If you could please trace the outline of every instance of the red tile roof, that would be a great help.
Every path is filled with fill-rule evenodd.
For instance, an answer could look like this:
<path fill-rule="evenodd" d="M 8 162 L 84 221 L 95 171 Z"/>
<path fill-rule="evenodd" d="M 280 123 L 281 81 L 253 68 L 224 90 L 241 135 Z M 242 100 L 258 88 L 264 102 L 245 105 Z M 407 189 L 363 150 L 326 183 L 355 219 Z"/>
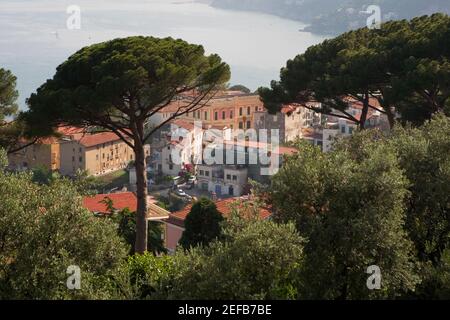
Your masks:
<path fill-rule="evenodd" d="M 290 105 L 286 105 L 281 108 L 281 112 L 284 114 L 289 114 L 295 111 L 296 109 L 296 107 Z"/>
<path fill-rule="evenodd" d="M 179 119 L 175 120 L 171 123 L 181 128 L 183 128 L 189 131 L 191 131 L 195 129 L 194 123 L 184 120 Z"/>
<path fill-rule="evenodd" d="M 232 211 L 233 204 L 237 204 L 239 209 L 245 209 L 244 204 L 253 205 L 251 201 L 246 197 L 238 197 L 236 198 L 232 198 L 221 200 L 216 201 L 215 203 L 219 212 L 225 217 L 229 217 Z M 170 214 L 167 223 L 175 225 L 180 227 L 184 227 L 184 222 L 192 207 L 192 203 L 183 209 L 174 213 Z M 259 216 L 261 220 L 268 219 L 273 213 L 267 208 L 259 208 Z M 247 214 L 251 214 L 248 211 Z"/>
<path fill-rule="evenodd" d="M 104 133 L 88 134 L 84 135 L 79 138 L 78 140 L 82 145 L 86 147 L 90 147 L 98 145 L 109 142 L 117 141 L 121 139 L 114 133 L 112 132 L 102 132 Z"/>
<path fill-rule="evenodd" d="M 96 213 L 108 213 L 108 209 L 106 205 L 103 201 L 107 198 L 111 199 L 113 203 L 113 206 L 115 209 L 122 210 L 126 208 L 133 212 L 137 210 L 137 198 L 135 194 L 131 192 L 122 192 L 124 193 L 103 194 L 99 194 L 92 197 L 85 197 L 83 200 L 83 206 L 90 211 Z"/>

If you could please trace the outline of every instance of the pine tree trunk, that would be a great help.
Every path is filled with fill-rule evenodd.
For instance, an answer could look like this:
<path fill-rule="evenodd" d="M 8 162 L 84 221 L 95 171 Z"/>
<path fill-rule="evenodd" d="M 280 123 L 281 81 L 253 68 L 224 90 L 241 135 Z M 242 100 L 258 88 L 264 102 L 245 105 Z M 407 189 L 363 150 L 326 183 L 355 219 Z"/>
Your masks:
<path fill-rule="evenodd" d="M 135 161 L 136 177 L 137 181 L 136 190 L 137 198 L 136 235 L 135 252 L 141 254 L 147 251 L 147 241 L 148 227 L 146 218 L 147 210 L 148 212 L 147 197 L 148 193 L 147 188 L 147 183 L 146 162 L 144 148 L 143 143 L 139 140 L 135 139 L 134 152 L 135 150 Z"/>
<path fill-rule="evenodd" d="M 366 91 L 364 99 L 362 112 L 361 114 L 360 121 L 359 125 L 361 130 L 365 129 L 366 122 L 369 109 L 369 95 Z"/>

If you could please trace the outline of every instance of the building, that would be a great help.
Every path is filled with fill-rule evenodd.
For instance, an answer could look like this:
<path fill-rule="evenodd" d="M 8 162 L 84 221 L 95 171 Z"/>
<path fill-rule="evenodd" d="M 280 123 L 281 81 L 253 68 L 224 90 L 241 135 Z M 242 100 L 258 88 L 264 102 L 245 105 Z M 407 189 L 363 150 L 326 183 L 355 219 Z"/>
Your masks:
<path fill-rule="evenodd" d="M 42 167 L 52 171 L 59 171 L 61 166 L 60 151 L 60 141 L 58 137 L 51 137 L 47 138 L 41 139 L 34 144 L 12 154 L 8 155 L 9 168 L 12 170 L 16 170 L 20 171 L 27 170 L 39 167 Z M 58 134 L 65 136 L 68 135 L 78 135 L 83 133 L 83 129 L 71 127 L 62 127 L 57 130 Z"/>
<path fill-rule="evenodd" d="M 163 175 L 178 176 L 181 171 L 185 170 L 187 165 L 192 165 L 200 162 L 203 131 L 201 127 L 197 127 L 191 122 L 184 120 L 175 120 L 172 122 L 171 131 L 167 136 L 166 145 L 162 147 L 160 161 L 161 159 L 161 167 Z"/>
<path fill-rule="evenodd" d="M 264 110 L 263 104 L 257 94 L 248 94 L 238 91 L 225 91 L 219 93 L 207 102 L 205 106 L 192 111 L 180 116 L 179 119 L 186 120 L 191 122 L 198 121 L 202 122 L 203 127 L 211 126 L 216 127 L 236 129 L 247 129 L 254 128 L 254 116 L 255 112 L 259 112 Z M 155 127 L 168 119 L 189 103 L 192 100 L 186 99 L 178 99 L 152 116 L 149 120 L 147 126 L 149 128 Z"/>
<path fill-rule="evenodd" d="M 271 208 L 259 208 L 256 210 L 252 201 L 247 197 L 232 198 L 223 200 L 219 200 L 215 202 L 218 210 L 225 218 L 230 216 L 233 211 L 233 206 L 237 209 L 240 215 L 248 217 L 256 213 L 261 220 L 271 219 L 272 213 Z M 165 246 L 168 250 L 168 251 L 173 253 L 176 249 L 184 231 L 184 222 L 192 207 L 192 204 L 179 211 L 169 214 L 169 218 L 165 222 Z"/>
<path fill-rule="evenodd" d="M 103 132 L 105 133 L 87 134 L 64 136 L 60 142 L 60 160 L 61 164 L 60 169 L 61 174 L 66 175 L 72 175 L 76 174 L 77 170 L 85 170 L 91 175 L 97 176 L 106 174 L 115 171 L 126 168 L 129 163 L 135 160 L 134 152 L 131 147 L 120 139 L 115 133 L 109 132 Z M 147 156 L 150 156 L 150 149 L 145 150 Z"/>
<path fill-rule="evenodd" d="M 285 156 L 295 154 L 298 150 L 291 147 L 276 146 L 262 142 L 239 140 L 219 140 L 217 141 L 208 143 L 204 148 L 204 155 L 211 155 L 212 159 L 203 159 L 203 162 L 197 166 L 197 188 L 214 193 L 218 196 L 240 196 L 246 194 L 248 185 L 248 178 L 263 183 L 268 183 L 272 175 L 275 174 L 282 165 Z"/>
<path fill-rule="evenodd" d="M 264 129 L 270 130 L 275 129 L 279 129 L 279 142 L 284 143 L 294 141 L 298 138 L 303 138 L 304 129 L 317 128 L 321 126 L 322 120 L 322 115 L 304 107 L 291 105 L 286 105 L 280 111 L 273 115 L 263 110 L 254 114 L 254 127 L 259 135 L 259 130 Z M 312 102 L 308 104 L 311 107 L 320 108 L 320 103 Z M 268 131 L 268 142 L 271 142 L 271 135 Z"/>
<path fill-rule="evenodd" d="M 237 197 L 243 195 L 245 191 L 245 188 L 248 182 L 248 170 L 245 166 L 233 165 L 203 165 L 197 165 L 197 187 L 202 190 L 214 193 L 219 197 L 223 196 L 232 197 Z"/>
<path fill-rule="evenodd" d="M 126 209 L 130 210 L 132 212 L 137 212 L 137 198 L 134 192 L 121 192 L 120 193 L 104 194 L 100 194 L 90 197 L 83 197 L 83 206 L 92 213 L 99 215 L 107 215 L 111 214 L 107 202 L 110 201 L 114 210 L 120 211 Z M 169 212 L 162 208 L 156 205 L 157 201 L 153 197 L 149 196 L 148 199 L 148 206 L 149 208 L 147 216 L 147 220 L 152 221 L 162 221 L 169 218 Z"/>

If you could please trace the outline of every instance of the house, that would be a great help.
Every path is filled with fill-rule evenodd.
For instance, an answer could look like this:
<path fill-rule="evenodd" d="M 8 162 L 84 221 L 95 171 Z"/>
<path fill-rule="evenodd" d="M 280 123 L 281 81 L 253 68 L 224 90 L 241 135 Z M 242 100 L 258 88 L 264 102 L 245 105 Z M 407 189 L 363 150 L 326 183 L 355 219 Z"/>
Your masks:
<path fill-rule="evenodd" d="M 248 129 L 253 128 L 255 112 L 264 111 L 264 106 L 257 94 L 248 94 L 238 91 L 222 91 L 217 94 L 207 102 L 205 106 L 196 109 L 182 115 L 178 118 L 180 119 L 192 122 L 197 121 L 201 121 L 203 126 L 227 127 L 233 129 Z M 170 104 L 153 115 L 148 121 L 147 128 L 155 127 L 165 121 L 188 105 L 193 100 L 185 98 L 180 98 Z"/>
<path fill-rule="evenodd" d="M 257 213 L 259 218 L 263 220 L 270 219 L 272 215 L 272 211 L 268 208 L 260 208 L 255 212 L 253 203 L 249 197 L 237 197 L 223 200 L 219 200 L 215 202 L 218 210 L 225 218 L 230 216 L 233 211 L 234 206 L 242 216 L 248 216 Z M 169 218 L 164 221 L 165 227 L 165 247 L 171 252 L 175 251 L 185 229 L 184 226 L 184 222 L 192 207 L 192 204 L 179 211 L 169 214 Z"/>
<path fill-rule="evenodd" d="M 27 147 L 8 156 L 9 169 L 20 171 L 41 167 L 45 168 L 51 171 L 59 171 L 61 166 L 60 151 L 60 139 L 57 137 L 41 138 L 34 144 Z M 57 129 L 57 133 L 63 136 L 72 135 L 83 134 L 83 129 L 72 127 L 61 127 Z"/>
<path fill-rule="evenodd" d="M 202 139 L 203 131 L 201 126 L 199 127 L 193 123 L 183 120 L 174 120 L 172 123 L 171 130 L 167 138 L 167 144 L 162 148 L 161 155 L 161 168 L 164 175 L 177 176 L 181 171 L 185 170 L 188 165 L 192 165 L 200 162 L 199 157 L 201 157 Z"/>
<path fill-rule="evenodd" d="M 207 165 L 203 164 L 197 166 L 197 187 L 202 190 L 214 193 L 218 196 L 232 196 L 237 197 L 243 195 L 245 191 L 245 188 L 248 182 L 248 170 L 245 166 L 233 165 Z"/>
<path fill-rule="evenodd" d="M 77 170 L 85 170 L 91 175 L 97 176 L 107 174 L 111 172 L 126 168 L 129 163 L 135 160 L 134 150 L 114 133 L 109 132 L 88 134 L 72 135 L 63 137 L 60 142 L 60 155 L 61 163 L 60 172 L 64 175 L 72 175 L 76 174 Z M 148 147 L 145 151 L 147 156 L 150 156 L 150 151 Z"/>
<path fill-rule="evenodd" d="M 298 138 L 303 138 L 304 129 L 320 127 L 322 120 L 322 115 L 302 106 L 288 105 L 282 107 L 281 111 L 273 115 L 264 110 L 254 114 L 254 127 L 259 135 L 259 130 L 264 129 L 268 130 L 275 129 L 279 129 L 279 142 L 282 143 L 294 141 Z M 320 103 L 316 102 L 311 102 L 306 105 L 316 108 L 320 108 Z M 272 140 L 268 131 L 268 143 Z"/>
<path fill-rule="evenodd" d="M 110 200 L 114 209 L 120 211 L 128 208 L 132 212 L 136 212 L 137 208 L 137 198 L 134 192 L 119 192 L 121 193 L 104 194 L 100 194 L 90 197 L 83 197 L 83 206 L 94 214 L 103 215 L 107 215 L 111 213 L 106 202 Z M 162 208 L 156 205 L 157 201 L 153 197 L 149 196 L 148 199 L 148 209 L 147 220 L 152 221 L 161 221 L 169 218 L 169 212 Z"/>
<path fill-rule="evenodd" d="M 211 155 L 211 159 L 203 159 L 203 162 L 197 166 L 197 188 L 206 191 L 213 192 L 218 196 L 240 196 L 246 193 L 248 179 L 250 178 L 261 183 L 268 183 L 271 175 L 275 174 L 282 164 L 285 156 L 297 153 L 297 149 L 290 147 L 277 146 L 263 142 L 240 140 L 219 140 L 206 144 L 204 151 L 204 155 Z"/>

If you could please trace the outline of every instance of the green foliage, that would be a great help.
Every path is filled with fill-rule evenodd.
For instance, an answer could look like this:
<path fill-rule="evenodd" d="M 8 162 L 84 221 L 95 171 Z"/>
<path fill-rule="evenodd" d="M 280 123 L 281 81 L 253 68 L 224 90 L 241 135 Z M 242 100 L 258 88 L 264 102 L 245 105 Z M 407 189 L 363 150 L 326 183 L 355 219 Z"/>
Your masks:
<path fill-rule="evenodd" d="M 376 132 L 368 132 L 354 136 L 348 140 L 343 140 L 335 146 L 339 150 L 346 150 L 355 157 L 359 158 L 370 152 L 370 148 L 374 143 L 381 144 L 387 144 L 396 150 L 398 161 L 408 181 L 408 188 L 409 196 L 406 201 L 406 218 L 405 228 L 414 244 L 418 259 L 422 265 L 422 285 L 418 288 L 418 297 L 438 298 L 442 297 L 442 288 L 449 285 L 434 279 L 441 269 L 444 252 L 449 245 L 450 235 L 450 119 L 442 114 L 437 114 L 421 128 L 396 128 L 392 135 L 387 136 Z"/>
<path fill-rule="evenodd" d="M 185 230 L 181 239 L 180 240 L 180 244 L 183 248 L 188 249 L 199 245 L 206 246 L 212 241 L 220 237 L 221 231 L 221 227 L 220 225 L 223 220 L 222 214 L 218 211 L 214 202 L 206 198 L 202 198 L 193 205 L 191 210 L 187 216 L 184 223 L 185 225 Z"/>
<path fill-rule="evenodd" d="M 225 242 L 214 241 L 209 248 L 202 249 L 196 248 L 185 254 L 177 256 L 179 275 L 175 275 L 168 297 L 172 299 L 253 299 L 292 299 L 297 297 L 298 270 L 302 260 L 303 241 L 296 232 L 294 225 L 280 225 L 266 221 L 250 222 L 238 232 L 230 232 L 232 238 Z"/>
<path fill-rule="evenodd" d="M 134 255 L 134 251 L 133 247 L 135 242 L 136 236 L 136 213 L 131 211 L 127 209 L 112 214 L 113 219 L 118 225 L 118 233 L 131 247 L 130 253 Z M 158 254 L 166 252 L 162 238 L 162 227 L 160 223 L 149 221 L 148 224 L 148 238 L 147 243 L 148 247 L 148 251 L 154 254 Z"/>
<path fill-rule="evenodd" d="M 0 171 L 3 171 L 5 167 L 6 168 L 8 164 L 8 160 L 6 151 L 4 149 L 0 148 Z"/>
<path fill-rule="evenodd" d="M 76 174 L 74 178 L 74 183 L 76 186 L 79 193 L 87 196 L 90 195 L 94 195 L 103 192 L 106 186 L 105 182 L 98 178 L 90 175 L 86 170 L 77 170 Z"/>
<path fill-rule="evenodd" d="M 273 179 L 271 196 L 277 212 L 275 219 L 284 222 L 293 221 L 302 236 L 306 238 L 304 265 L 301 272 L 302 282 L 300 297 L 316 299 L 347 299 L 392 298 L 414 289 L 419 280 L 414 262 L 413 246 L 404 229 L 405 210 L 404 203 L 408 194 L 408 183 L 401 170 L 394 149 L 388 145 L 373 143 L 364 147 L 367 153 L 355 158 L 352 153 L 340 150 L 330 153 L 322 153 L 319 149 L 305 143 L 299 147 L 300 152 L 287 160 L 283 167 Z M 366 270 L 372 264 L 382 268 L 382 290 L 369 290 L 366 286 L 367 275 Z"/>
<path fill-rule="evenodd" d="M 142 255 L 137 254 L 129 257 L 126 264 L 123 265 L 120 271 L 124 274 L 127 280 L 123 283 L 116 278 L 117 285 L 123 289 L 128 288 L 135 288 L 133 298 L 138 299 L 144 299 L 152 297 L 156 294 L 163 295 L 166 290 L 163 283 L 167 283 L 176 272 L 174 260 L 173 256 L 156 256 L 150 253 L 146 253 Z M 132 292 L 134 291 L 129 289 L 124 292 Z"/>
<path fill-rule="evenodd" d="M 20 139 L 23 135 L 25 128 L 25 123 L 16 117 L 18 108 L 16 101 L 18 97 L 18 92 L 16 89 L 16 77 L 8 70 L 0 68 L 0 148 L 4 148 L 9 153 L 13 151 L 17 151 L 21 149 L 19 145 Z"/>
<path fill-rule="evenodd" d="M 322 103 L 322 107 L 314 110 L 328 115 L 333 109 L 345 112 L 348 107 L 345 99 L 349 96 L 360 101 L 364 106 L 361 119 L 357 119 L 348 113 L 341 116 L 364 126 L 366 113 L 371 107 L 375 107 L 369 98 L 377 99 L 381 107 L 381 112 L 386 114 L 392 126 L 394 122 L 393 107 L 400 113 L 402 122 L 408 121 L 418 125 L 431 118 L 435 112 L 449 112 L 450 94 L 449 88 L 450 78 L 450 70 L 449 66 L 450 52 L 446 44 L 450 31 L 450 17 L 442 13 L 413 19 L 409 21 L 393 21 L 383 24 L 380 30 L 363 28 L 353 31 L 311 47 L 304 53 L 287 62 L 280 74 L 280 81 L 273 81 L 270 88 L 260 88 L 259 92 L 267 108 L 272 112 L 279 111 L 282 104 L 295 102 L 301 104 L 315 100 Z"/>
<path fill-rule="evenodd" d="M 391 142 L 395 147 L 398 153 L 401 166 L 411 184 L 409 188 L 411 195 L 407 204 L 407 228 L 419 254 L 420 261 L 431 261 L 434 265 L 438 264 L 445 249 L 449 247 L 450 241 L 450 119 L 442 115 L 439 115 L 419 129 L 398 129 Z"/>
<path fill-rule="evenodd" d="M 171 101 L 177 94 L 196 88 L 202 90 L 212 90 L 217 85 L 227 81 L 230 75 L 228 66 L 216 55 L 205 56 L 203 46 L 189 44 L 182 40 L 175 40 L 171 38 L 129 37 L 130 38 L 117 39 L 83 48 L 58 67 L 55 76 L 44 84 L 28 100 L 30 111 L 24 116 L 33 126 L 33 130 L 40 134 L 44 134 L 62 122 L 77 125 L 92 125 L 115 129 L 125 135 L 125 128 L 132 129 L 134 123 L 144 121 L 154 111 Z M 133 138 L 137 138 L 134 131 L 131 131 Z M 131 110 L 135 116 L 130 118 Z"/>
<path fill-rule="evenodd" d="M 193 248 L 189 251 L 180 251 L 172 256 L 156 257 L 150 254 L 133 256 L 129 258 L 127 265 L 121 269 L 122 276 L 117 279 L 126 279 L 116 282 L 123 292 L 132 292 L 135 297 L 151 299 L 250 299 L 254 300 L 265 299 L 293 299 L 297 297 L 298 270 L 302 260 L 303 241 L 296 232 L 294 225 L 280 225 L 266 221 L 242 221 L 240 231 L 224 229 L 229 236 L 226 242 L 215 241 L 208 247 L 199 247 Z"/>
<path fill-rule="evenodd" d="M 81 199 L 74 185 L 65 179 L 56 180 L 50 186 L 34 184 L 30 173 L 15 174 L 0 172 L 0 246 L 0 298 L 5 299 L 102 299 L 110 297 L 104 279 L 113 270 L 117 267 L 126 254 L 126 247 L 116 232 L 116 226 L 109 221 L 97 218 L 81 207 Z M 81 270 L 81 290 L 67 290 L 66 283 L 68 276 L 65 271 L 72 265 L 79 266 Z"/>
<path fill-rule="evenodd" d="M 228 88 L 228 90 L 235 91 L 241 91 L 247 94 L 251 93 L 251 90 L 245 86 L 243 85 L 237 84 L 239 85 L 234 85 Z"/>
<path fill-rule="evenodd" d="M 18 97 L 18 92 L 16 89 L 16 77 L 8 70 L 0 68 L 0 125 L 2 125 L 6 117 L 15 115 L 17 111 L 18 107 L 16 101 Z"/>
<path fill-rule="evenodd" d="M 136 251 L 143 254 L 147 247 L 146 207 L 147 195 L 147 180 L 141 177 L 146 175 L 144 144 L 153 133 L 170 121 L 194 109 L 218 91 L 220 86 L 230 79 L 230 67 L 216 54 L 206 56 L 203 46 L 190 44 L 182 40 L 137 36 L 108 41 L 83 48 L 74 54 L 58 67 L 55 75 L 39 88 L 27 101 L 29 108 L 22 116 L 28 125 L 28 135 L 46 136 L 52 134 L 59 125 L 64 124 L 86 127 L 93 126 L 113 132 L 134 150 L 137 179 L 137 196 L 146 200 L 138 203 L 136 226 Z M 144 134 L 144 125 L 151 116 L 186 93 L 195 95 L 162 123 Z"/>
<path fill-rule="evenodd" d="M 33 182 L 40 184 L 50 185 L 52 182 L 59 178 L 59 176 L 57 173 L 53 172 L 48 168 L 44 166 L 38 166 L 32 170 L 33 175 L 32 178 Z"/>

